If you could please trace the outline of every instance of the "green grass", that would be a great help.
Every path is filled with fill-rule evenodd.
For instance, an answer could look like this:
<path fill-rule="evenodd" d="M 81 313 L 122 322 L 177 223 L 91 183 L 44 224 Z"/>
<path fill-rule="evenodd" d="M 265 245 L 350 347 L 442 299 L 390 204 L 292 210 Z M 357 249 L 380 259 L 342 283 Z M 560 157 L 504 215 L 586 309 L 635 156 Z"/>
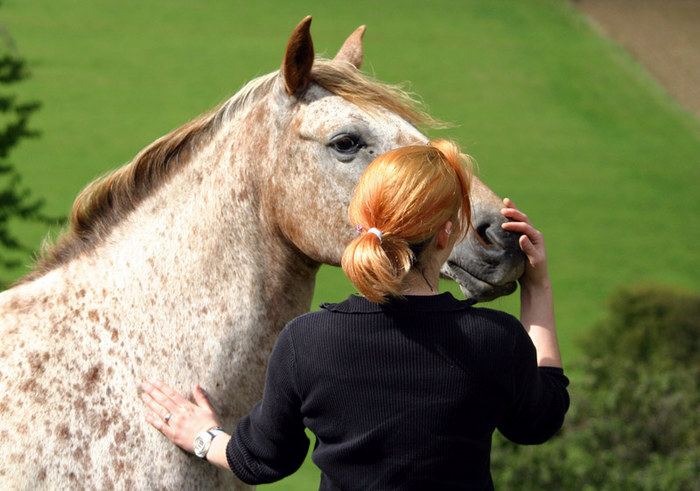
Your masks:
<path fill-rule="evenodd" d="M 128 0 L 4 0 L 0 16 L 32 71 L 32 79 L 14 89 L 23 99 L 42 101 L 43 107 L 32 121 L 42 138 L 25 142 L 11 156 L 36 196 L 45 197 L 49 213 L 66 214 L 75 195 L 91 179 L 130 160 L 146 144 L 231 95 L 249 79 L 278 68 L 290 30 L 308 13 L 314 16 L 312 31 L 317 51 L 332 56 L 353 29 L 365 23 L 365 70 L 388 82 L 408 81 L 436 116 L 456 126 L 432 135 L 455 137 L 479 161 L 481 178 L 500 194 L 510 196 L 546 234 L 556 298 L 557 319 L 565 359 L 577 356 L 575 337 L 598 319 L 606 297 L 619 284 L 658 282 L 700 291 L 697 245 L 700 235 L 694 211 L 699 208 L 700 124 L 678 106 L 618 46 L 599 37 L 567 2 L 556 0 L 451 1 L 359 0 L 354 2 L 265 0 L 253 2 L 218 0 L 209 2 Z M 314 304 L 342 299 L 353 290 L 337 269 L 325 267 L 320 274 Z M 297 475 L 270 489 L 309 489 L 317 486 L 318 472 L 307 464 Z M 16 230 L 37 248 L 47 230 L 22 224 Z M 517 314 L 517 295 L 490 304 Z"/>

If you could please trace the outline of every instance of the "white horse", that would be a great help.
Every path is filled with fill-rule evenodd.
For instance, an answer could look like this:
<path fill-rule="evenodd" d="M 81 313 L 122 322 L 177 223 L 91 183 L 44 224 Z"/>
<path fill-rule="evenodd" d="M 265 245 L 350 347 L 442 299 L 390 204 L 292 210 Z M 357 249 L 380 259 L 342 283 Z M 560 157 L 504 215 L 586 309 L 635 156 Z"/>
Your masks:
<path fill-rule="evenodd" d="M 310 308 L 316 273 L 322 263 L 338 265 L 344 248 L 355 232 L 346 218 L 347 205 L 361 172 L 375 156 L 394 147 L 428 141 L 414 126 L 430 121 L 402 92 L 363 76 L 358 70 L 362 60 L 362 27 L 349 37 L 334 60 L 315 60 L 308 17 L 292 32 L 280 71 L 255 79 L 221 106 L 154 142 L 118 171 L 91 184 L 75 201 L 69 230 L 43 257 L 34 273 L 0 296 L 0 489 L 97 489 L 179 489 L 246 488 L 229 475 L 177 449 L 146 423 L 138 389 L 141 381 L 159 376 L 186 392 L 195 380 L 208 390 L 229 431 L 261 395 L 267 357 L 282 326 Z M 500 200 L 477 180 L 474 184 L 474 224 L 482 239 L 471 237 L 459 246 L 444 272 L 459 281 L 467 295 L 485 298 L 511 292 L 524 265 L 515 238 L 501 230 Z"/>

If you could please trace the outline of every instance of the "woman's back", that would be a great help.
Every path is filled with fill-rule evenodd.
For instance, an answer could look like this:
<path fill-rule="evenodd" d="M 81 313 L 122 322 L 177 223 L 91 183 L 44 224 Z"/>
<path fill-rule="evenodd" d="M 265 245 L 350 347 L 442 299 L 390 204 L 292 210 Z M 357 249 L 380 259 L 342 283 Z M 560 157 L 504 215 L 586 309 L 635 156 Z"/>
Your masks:
<path fill-rule="evenodd" d="M 559 427 L 568 403 L 565 376 L 540 374 L 535 365 L 535 349 L 518 320 L 497 310 L 471 308 L 472 302 L 455 300 L 449 293 L 433 296 L 413 296 L 383 306 L 354 295 L 341 304 L 324 304 L 325 310 L 299 317 L 285 329 L 271 358 L 268 377 L 279 381 L 274 389 L 288 395 L 269 412 L 271 419 L 292 421 L 295 416 L 318 437 L 313 459 L 323 472 L 323 489 L 369 489 L 457 489 L 490 487 L 489 458 L 492 432 L 501 423 L 521 428 L 522 420 L 536 418 L 544 423 L 516 436 L 533 442 L 546 440 Z M 528 408 L 527 414 L 512 412 L 514 405 Z M 260 443 L 278 439 L 266 432 Z M 274 427 L 274 421 L 263 421 L 266 428 Z"/>

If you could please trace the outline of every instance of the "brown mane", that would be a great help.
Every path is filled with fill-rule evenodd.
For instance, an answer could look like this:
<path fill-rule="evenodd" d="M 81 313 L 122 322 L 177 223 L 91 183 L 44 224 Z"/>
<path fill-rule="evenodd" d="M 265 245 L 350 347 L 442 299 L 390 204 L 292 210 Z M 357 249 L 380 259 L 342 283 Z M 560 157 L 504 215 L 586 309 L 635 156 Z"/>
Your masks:
<path fill-rule="evenodd" d="M 23 278 L 20 282 L 32 281 L 60 265 L 65 264 L 101 242 L 109 233 L 113 227 L 138 206 L 140 202 L 189 162 L 192 151 L 211 137 L 231 114 L 271 89 L 277 78 L 277 71 L 249 82 L 241 91 L 226 102 L 157 140 L 143 150 L 129 163 L 117 170 L 90 183 L 78 196 L 73 205 L 68 229 L 60 235 L 55 244 L 45 244 L 32 272 Z M 417 125 L 436 126 L 440 124 L 419 108 L 419 103 L 399 86 L 383 84 L 362 74 L 349 64 L 317 58 L 312 69 L 312 81 L 366 110 L 371 110 L 372 106 L 382 107 Z"/>
<path fill-rule="evenodd" d="M 60 236 L 55 244 L 45 244 L 40 257 L 35 264 L 34 271 L 20 281 L 32 281 L 59 265 L 67 263 L 104 238 L 111 228 L 137 206 L 154 189 L 161 185 L 184 160 L 180 156 L 211 131 L 214 113 L 210 113 L 197 118 L 151 144 L 136 156 L 132 162 L 115 171 L 93 181 L 79 194 L 73 205 L 70 218 L 69 228 Z"/>

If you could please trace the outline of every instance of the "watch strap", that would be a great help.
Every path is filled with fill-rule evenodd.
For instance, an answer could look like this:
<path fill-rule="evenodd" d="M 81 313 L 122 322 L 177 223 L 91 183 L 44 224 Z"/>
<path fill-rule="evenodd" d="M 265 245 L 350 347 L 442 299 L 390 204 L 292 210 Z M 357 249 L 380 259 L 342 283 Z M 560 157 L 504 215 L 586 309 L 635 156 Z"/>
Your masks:
<path fill-rule="evenodd" d="M 212 435 L 212 439 L 220 434 L 224 434 L 226 433 L 224 429 L 221 427 L 219 427 L 217 426 L 206 431 L 211 435 Z"/>
<path fill-rule="evenodd" d="M 195 451 L 195 455 L 201 459 L 206 460 L 206 457 L 211 446 L 211 443 L 214 439 L 217 436 L 225 433 L 224 429 L 219 426 L 215 426 L 199 433 L 195 439 L 195 447 L 197 442 L 204 434 L 208 434 L 210 437 L 206 443 L 205 447 L 202 450 L 199 454 L 198 451 Z"/>

